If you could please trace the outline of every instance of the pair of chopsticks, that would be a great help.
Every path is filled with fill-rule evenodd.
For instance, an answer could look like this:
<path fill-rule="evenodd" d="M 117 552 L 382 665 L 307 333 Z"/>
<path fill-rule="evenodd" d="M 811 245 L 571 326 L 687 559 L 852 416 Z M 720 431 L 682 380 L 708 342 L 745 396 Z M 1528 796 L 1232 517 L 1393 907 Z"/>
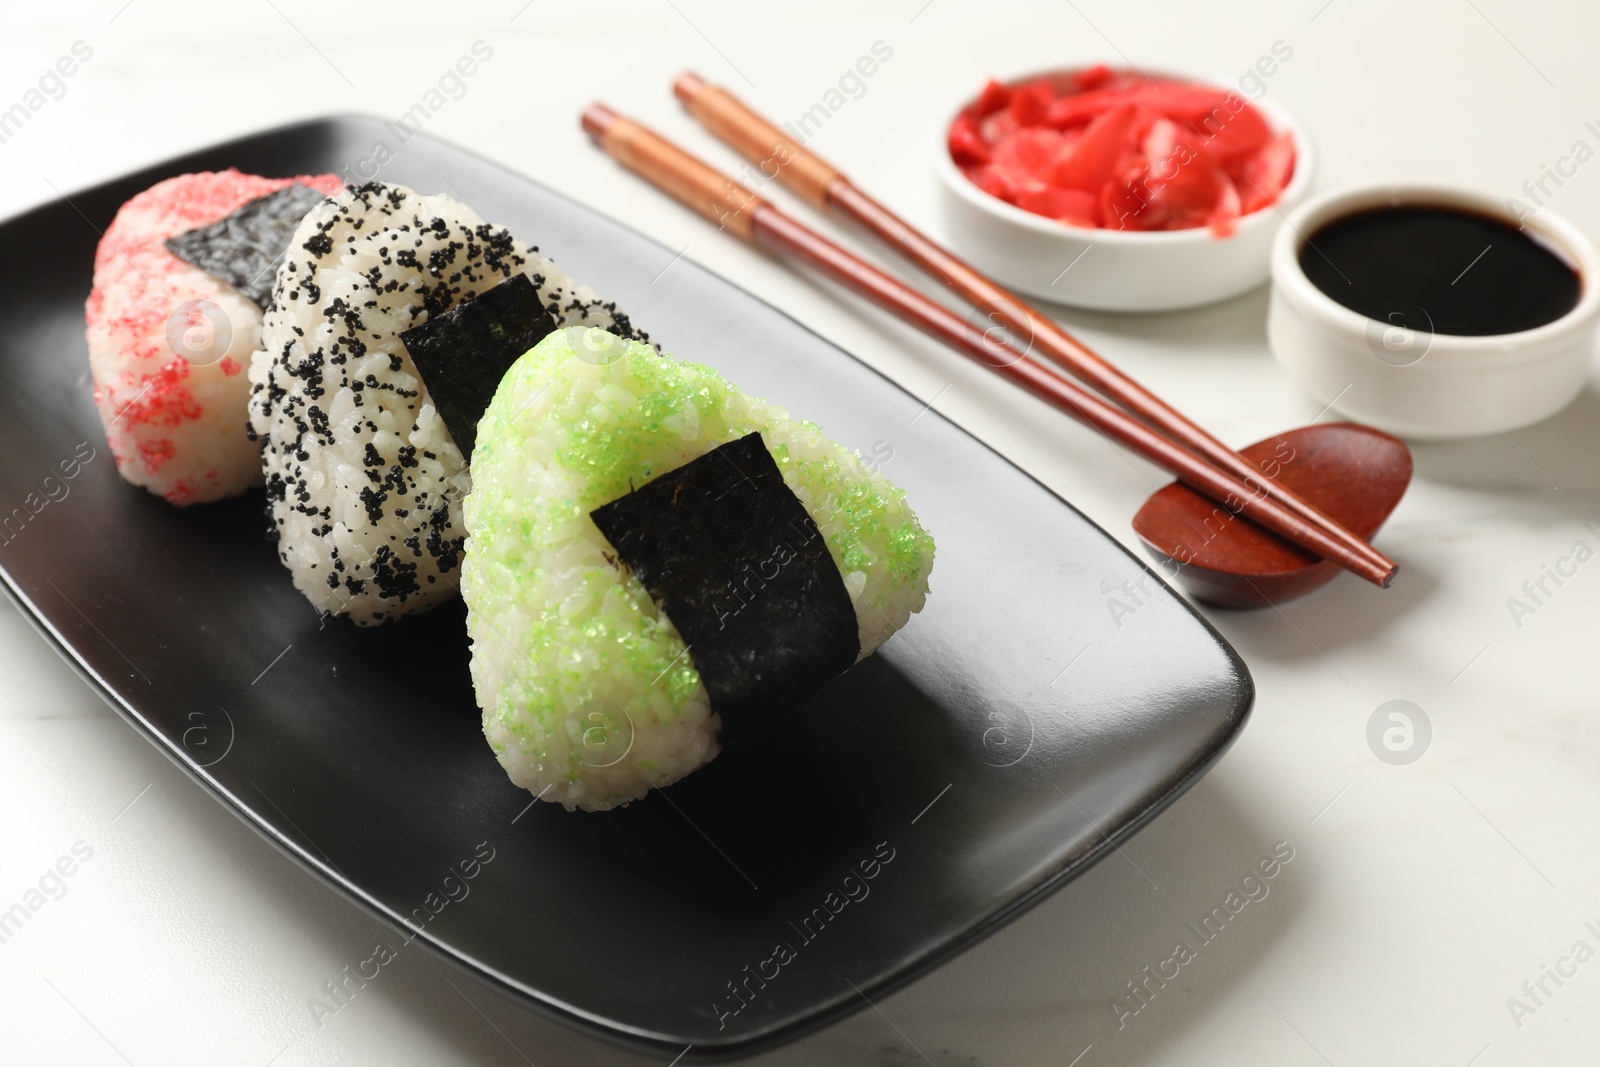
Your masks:
<path fill-rule="evenodd" d="M 1323 558 L 1331 560 L 1379 586 L 1388 587 L 1397 569 L 1394 563 L 1313 506 L 1263 476 L 1248 461 L 1059 328 L 1049 317 L 1035 310 L 871 199 L 837 170 L 724 91 L 687 72 L 676 80 L 673 90 L 692 115 L 736 151 L 814 206 L 845 215 L 956 292 L 960 297 L 998 319 L 1009 334 L 1031 338 L 1026 350 L 998 344 L 986 331 L 853 255 L 728 177 L 643 126 L 596 102 L 582 112 L 582 127 L 612 158 L 738 238 L 812 267 L 1173 474 L 1181 483 Z M 1120 409 L 1042 365 L 1028 354 L 1034 349 L 1128 410 Z"/>

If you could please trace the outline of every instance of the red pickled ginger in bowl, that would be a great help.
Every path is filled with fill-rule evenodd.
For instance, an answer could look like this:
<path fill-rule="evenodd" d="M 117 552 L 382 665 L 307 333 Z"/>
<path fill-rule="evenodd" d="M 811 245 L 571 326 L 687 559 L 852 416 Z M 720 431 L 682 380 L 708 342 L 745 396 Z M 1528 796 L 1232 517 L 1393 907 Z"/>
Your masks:
<path fill-rule="evenodd" d="M 1007 85 L 991 80 L 950 125 L 946 142 L 953 162 L 969 181 L 985 192 L 1030 213 L 1079 227 L 1142 231 L 1208 228 L 1218 238 L 1232 235 L 1238 218 L 1274 205 L 1293 176 L 1297 154 L 1290 132 L 1274 132 L 1261 112 L 1235 91 L 1098 67 Z"/>

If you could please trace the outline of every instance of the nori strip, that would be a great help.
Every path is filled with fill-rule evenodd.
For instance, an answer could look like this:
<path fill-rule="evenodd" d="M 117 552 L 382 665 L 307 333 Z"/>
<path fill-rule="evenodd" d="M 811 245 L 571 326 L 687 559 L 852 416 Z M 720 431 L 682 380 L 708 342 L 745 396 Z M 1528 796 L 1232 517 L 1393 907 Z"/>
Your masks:
<path fill-rule="evenodd" d="M 526 275 L 518 273 L 473 298 L 461 302 L 419 326 L 402 331 L 401 337 L 455 443 L 469 462 L 475 445 L 476 427 L 507 370 L 522 355 L 560 325 L 541 301 L 537 288 Z"/>
<path fill-rule="evenodd" d="M 173 255 L 236 287 L 265 310 L 269 308 L 278 265 L 282 262 L 296 228 L 308 212 L 324 198 L 324 194 L 305 185 L 294 184 L 249 202 L 216 223 L 166 239 L 165 246 Z"/>
<path fill-rule="evenodd" d="M 597 526 L 677 628 L 709 694 L 712 709 L 723 716 L 724 729 L 742 733 L 766 716 L 818 689 L 854 664 L 860 650 L 856 615 L 842 577 L 816 525 L 784 480 L 759 433 L 752 433 L 712 451 L 591 512 Z"/>

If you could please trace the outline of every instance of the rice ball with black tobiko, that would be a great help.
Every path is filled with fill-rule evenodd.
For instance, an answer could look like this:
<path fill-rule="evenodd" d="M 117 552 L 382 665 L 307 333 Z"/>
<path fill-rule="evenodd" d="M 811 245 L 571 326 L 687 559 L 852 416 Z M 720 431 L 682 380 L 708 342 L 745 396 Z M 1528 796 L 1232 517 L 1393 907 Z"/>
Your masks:
<path fill-rule="evenodd" d="M 369 626 L 434 606 L 455 595 L 465 530 L 460 505 L 471 484 L 467 461 L 401 336 L 521 275 L 532 285 L 554 325 L 585 324 L 640 337 L 617 307 L 569 278 L 549 259 L 449 196 L 420 194 L 400 186 L 374 182 L 344 190 L 309 213 L 293 237 L 251 367 L 250 425 L 261 441 L 269 510 L 279 554 L 298 587 L 317 609 Z"/>

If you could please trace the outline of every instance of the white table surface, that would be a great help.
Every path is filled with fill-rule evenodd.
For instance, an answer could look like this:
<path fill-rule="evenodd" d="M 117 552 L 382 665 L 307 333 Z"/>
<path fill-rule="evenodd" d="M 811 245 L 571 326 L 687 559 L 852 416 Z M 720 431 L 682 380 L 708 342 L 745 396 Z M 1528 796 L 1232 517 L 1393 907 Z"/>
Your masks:
<path fill-rule="evenodd" d="M 1385 595 L 1348 576 L 1279 612 L 1207 612 L 1252 668 L 1260 693 L 1249 728 L 1215 771 L 1115 856 L 979 946 L 850 1020 L 754 1062 L 773 1065 L 1478 1064 L 1594 1062 L 1600 1042 L 1600 961 L 1560 963 L 1570 975 L 1529 1001 L 1521 987 L 1600 931 L 1600 737 L 1594 679 L 1600 563 L 1588 564 L 1518 628 L 1505 602 L 1580 539 L 1600 547 L 1600 401 L 1593 383 L 1568 412 L 1525 432 L 1416 449 L 1418 477 L 1378 543 L 1404 566 L 1398 585 Z M 1503 0 L 1303 0 L 1215 5 L 813 0 L 802 15 L 709 0 L 582 3 L 383 4 L 385 15 L 333 16 L 354 3 L 104 1 L 7 6 L 0 41 L 0 109 L 79 39 L 94 55 L 0 150 L 0 211 L 6 214 L 188 149 L 307 115 L 353 110 L 400 115 L 477 39 L 494 55 L 427 126 L 622 219 L 767 298 L 903 383 L 1039 477 L 1131 546 L 1129 519 L 1159 474 L 1132 470 L 1098 437 L 836 293 L 715 233 L 589 148 L 576 123 L 579 106 L 598 95 L 727 165 L 732 161 L 669 97 L 671 75 L 690 66 L 781 118 L 800 114 L 879 39 L 894 55 L 813 142 L 865 186 L 937 233 L 930 137 L 934 108 L 987 75 L 1104 58 L 1236 79 L 1278 40 L 1294 50 L 1267 86 L 1312 131 L 1323 152 L 1319 187 L 1403 174 L 1458 178 L 1510 197 L 1600 121 L 1600 8 Z M 266 845 L 121 721 L 6 607 L 0 627 L 0 909 L 18 900 L 74 845 L 91 855 L 0 953 L 0 1061 L 9 1064 L 633 1064 L 642 1062 L 528 1014 L 420 951 L 406 951 L 337 1015 L 314 1024 L 305 1001 L 344 966 L 367 957 L 385 929 Z M 1264 290 L 1206 310 L 1144 318 L 1061 312 L 1068 326 L 1236 445 L 1312 419 L 1319 407 L 1290 388 L 1264 347 Z M 1270 889 L 1120 1030 L 1109 1003 L 1280 840 L 1296 852 Z M 1434 726 L 1430 750 L 1410 766 L 1381 763 L 1365 742 L 1368 716 L 1389 699 L 1414 700 Z M 1551 204 L 1592 233 L 1600 232 L 1600 162 L 1581 169 Z"/>

